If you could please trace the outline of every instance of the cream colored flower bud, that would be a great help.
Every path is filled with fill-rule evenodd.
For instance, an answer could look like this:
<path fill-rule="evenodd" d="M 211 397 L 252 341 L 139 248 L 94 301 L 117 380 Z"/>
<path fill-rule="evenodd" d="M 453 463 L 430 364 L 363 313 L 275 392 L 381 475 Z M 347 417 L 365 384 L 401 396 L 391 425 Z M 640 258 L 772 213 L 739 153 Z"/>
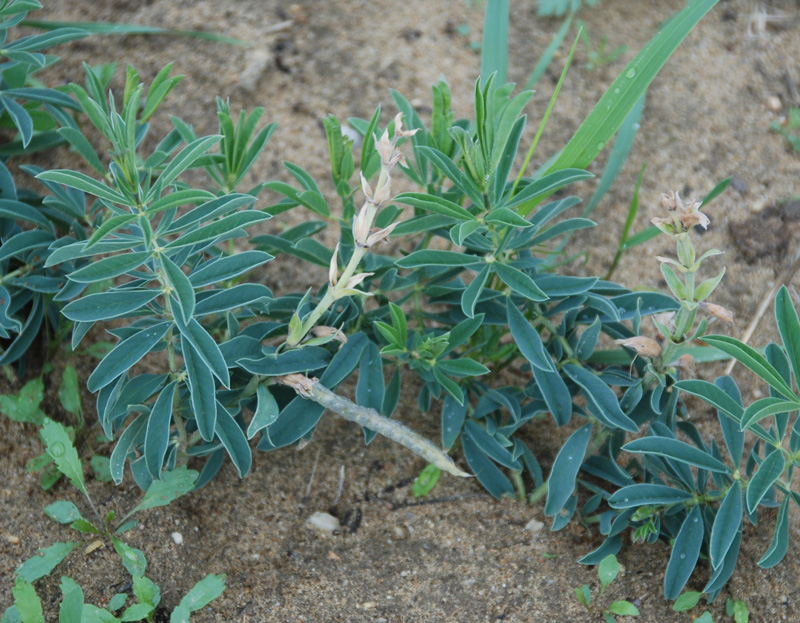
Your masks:
<path fill-rule="evenodd" d="M 340 329 L 334 327 L 324 326 L 316 326 L 311 329 L 311 333 L 316 337 L 321 338 L 331 338 L 343 344 L 347 343 L 348 339 Z"/>
<path fill-rule="evenodd" d="M 364 194 L 367 200 L 374 202 L 373 196 L 373 191 L 370 185 L 364 176 L 362 171 L 360 173 L 361 187 Z"/>
<path fill-rule="evenodd" d="M 345 288 L 349 290 L 354 289 L 358 285 L 363 282 L 366 278 L 375 274 L 370 272 L 371 273 L 360 273 L 351 277 L 345 286 Z"/>
<path fill-rule="evenodd" d="M 335 286 L 338 280 L 338 261 L 339 243 L 337 243 L 330 262 L 329 269 L 329 282 L 331 286 Z"/>
<path fill-rule="evenodd" d="M 703 302 L 701 305 L 705 311 L 713 317 L 726 323 L 733 325 L 734 321 L 733 315 L 731 311 L 724 307 L 716 304 Z"/>
<path fill-rule="evenodd" d="M 650 358 L 655 358 L 661 355 L 662 349 L 657 341 L 644 336 L 638 336 L 630 338 L 615 340 L 617 343 L 634 350 L 641 355 Z"/>
<path fill-rule="evenodd" d="M 400 223 L 398 221 L 376 232 L 371 234 L 367 239 L 366 244 L 366 248 L 371 248 L 375 245 L 387 239 L 396 226 Z"/>
<path fill-rule="evenodd" d="M 372 223 L 375 207 L 370 201 L 367 201 L 359 212 L 354 221 L 353 226 L 353 234 L 356 244 L 362 247 L 366 246 L 366 243 Z"/>
<path fill-rule="evenodd" d="M 373 198 L 373 202 L 377 206 L 379 206 L 389 199 L 391 198 L 391 177 L 387 174 L 386 174 L 382 184 L 378 187 Z"/>

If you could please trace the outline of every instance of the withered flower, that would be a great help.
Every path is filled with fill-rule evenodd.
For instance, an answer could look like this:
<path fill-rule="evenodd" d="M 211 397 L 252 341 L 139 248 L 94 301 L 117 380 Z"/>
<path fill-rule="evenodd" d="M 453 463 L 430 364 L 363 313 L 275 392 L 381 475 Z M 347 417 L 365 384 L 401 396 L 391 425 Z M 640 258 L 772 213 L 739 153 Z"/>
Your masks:
<path fill-rule="evenodd" d="M 732 325 L 734 324 L 734 320 L 732 312 L 723 306 L 711 303 L 703 302 L 701 305 L 703 309 L 713 317 L 726 323 Z"/>
<path fill-rule="evenodd" d="M 656 358 L 661 355 L 662 349 L 658 342 L 654 339 L 643 336 L 630 337 L 632 338 L 614 340 L 615 342 L 621 345 L 634 350 L 640 355 L 650 358 Z"/>

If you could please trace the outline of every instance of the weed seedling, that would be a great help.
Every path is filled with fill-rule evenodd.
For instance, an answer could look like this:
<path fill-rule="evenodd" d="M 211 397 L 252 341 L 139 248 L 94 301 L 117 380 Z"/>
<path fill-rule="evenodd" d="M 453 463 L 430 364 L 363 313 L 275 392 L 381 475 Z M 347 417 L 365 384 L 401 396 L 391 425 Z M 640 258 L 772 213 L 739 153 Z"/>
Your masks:
<path fill-rule="evenodd" d="M 616 557 L 612 554 L 603 558 L 598 567 L 598 577 L 601 583 L 601 587 L 594 604 L 589 586 L 585 584 L 580 587 L 574 589 L 578 601 L 593 613 L 602 613 L 607 623 L 615 623 L 617 616 L 639 616 L 639 611 L 633 603 L 625 600 L 614 601 L 605 608 L 597 603 L 603 596 L 607 588 L 616 578 L 620 570 L 620 565 Z"/>

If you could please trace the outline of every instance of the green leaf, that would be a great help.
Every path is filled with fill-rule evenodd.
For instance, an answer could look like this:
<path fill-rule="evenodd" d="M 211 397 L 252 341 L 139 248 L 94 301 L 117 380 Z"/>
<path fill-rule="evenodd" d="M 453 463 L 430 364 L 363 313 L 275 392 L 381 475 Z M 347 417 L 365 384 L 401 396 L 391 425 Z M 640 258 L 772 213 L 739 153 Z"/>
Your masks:
<path fill-rule="evenodd" d="M 69 280 L 79 283 L 92 283 L 114 278 L 127 273 L 139 267 L 152 257 L 152 252 L 148 251 L 126 253 L 104 258 L 88 264 L 68 275 Z"/>
<path fill-rule="evenodd" d="M 709 454 L 700 449 L 679 440 L 660 436 L 650 436 L 634 440 L 622 447 L 623 451 L 660 456 L 693 466 L 719 473 L 731 473 L 731 468 Z"/>
<path fill-rule="evenodd" d="M 199 138 L 191 142 L 176 155 L 165 168 L 159 177 L 157 182 L 152 188 L 145 202 L 151 201 L 158 195 L 181 174 L 194 165 L 203 154 L 222 139 L 222 135 L 213 135 Z"/>
<path fill-rule="evenodd" d="M 548 493 L 544 512 L 546 516 L 554 516 L 564 507 L 574 490 L 577 475 L 583 461 L 590 438 L 593 427 L 592 423 L 587 423 L 571 435 L 562 447 L 554 461 L 548 481 Z"/>
<path fill-rule="evenodd" d="M 475 377 L 490 373 L 490 369 L 478 362 L 469 358 L 459 358 L 457 359 L 445 359 L 437 361 L 436 366 L 447 374 L 456 378 Z"/>
<path fill-rule="evenodd" d="M 448 394 L 458 401 L 463 401 L 463 394 L 459 385 L 445 375 L 445 373 L 438 367 L 434 367 L 432 370 L 433 375 L 436 380 L 442 387 L 445 391 Z"/>
<path fill-rule="evenodd" d="M 141 290 L 125 289 L 86 295 L 66 305 L 62 310 L 63 315 L 74 322 L 93 322 L 101 320 L 107 320 L 127 315 L 140 310 L 144 311 L 145 306 L 162 293 L 156 289 L 145 289 Z"/>
<path fill-rule="evenodd" d="M 714 290 L 720 282 L 725 273 L 725 268 L 723 267 L 719 274 L 714 277 L 704 281 L 696 287 L 695 292 L 694 300 L 698 302 L 705 300 Z"/>
<path fill-rule="evenodd" d="M 504 204 L 505 207 L 510 208 L 543 195 L 549 194 L 571 183 L 595 177 L 592 174 L 580 168 L 565 168 L 561 170 L 550 172 L 528 184 L 510 200 Z M 527 216 L 532 210 L 521 209 L 521 216 Z"/>
<path fill-rule="evenodd" d="M 650 506 L 671 505 L 686 502 L 692 499 L 692 493 L 664 485 L 644 483 L 640 483 L 621 488 L 609 498 L 609 505 L 613 508 L 619 509 L 634 508 L 642 506 Z"/>
<path fill-rule="evenodd" d="M 123 565 L 128 572 L 133 576 L 143 576 L 146 569 L 147 562 L 143 553 L 139 550 L 128 545 L 113 535 L 110 538 L 114 548 L 120 557 Z"/>
<path fill-rule="evenodd" d="M 509 299 L 506 306 L 508 323 L 513 338 L 522 355 L 535 367 L 548 372 L 554 371 L 555 367 L 550 356 L 546 350 L 538 332 L 528 321 L 519 309 Z"/>
<path fill-rule="evenodd" d="M 693 619 L 693 623 L 714 623 L 714 619 L 710 612 L 705 611 L 700 617 Z"/>
<path fill-rule="evenodd" d="M 592 413 L 600 419 L 605 425 L 631 432 L 638 432 L 638 425 L 624 413 L 619 405 L 619 401 L 613 390 L 604 382 L 594 374 L 582 367 L 571 364 L 567 364 L 562 367 L 562 371 L 582 389 L 582 393 L 592 407 Z"/>
<path fill-rule="evenodd" d="M 542 302 L 550 299 L 536 284 L 530 276 L 518 269 L 498 261 L 492 264 L 495 271 L 502 281 L 513 291 L 531 301 L 538 302 Z"/>
<path fill-rule="evenodd" d="M 43 253 L 53 240 L 53 234 L 47 231 L 35 229 L 34 230 L 24 231 L 16 234 L 4 242 L 0 247 L 0 261 L 4 261 L 8 258 L 28 252 L 39 248 Z"/>
<path fill-rule="evenodd" d="M 47 516 L 61 524 L 68 524 L 74 521 L 82 518 L 80 511 L 74 503 L 67 501 L 57 501 L 47 506 L 44 511 Z"/>
<path fill-rule="evenodd" d="M 212 260 L 202 264 L 189 275 L 189 279 L 195 288 L 214 284 L 232 279 L 257 267 L 271 260 L 274 257 L 265 251 L 250 251 L 238 252 L 233 255 Z"/>
<path fill-rule="evenodd" d="M 487 81 L 491 75 L 496 73 L 496 80 L 498 84 L 505 84 L 507 78 L 508 56 L 509 0 L 488 0 L 485 12 L 483 35 L 483 40 L 481 48 L 481 78 L 483 82 Z"/>
<path fill-rule="evenodd" d="M 772 540 L 767 550 L 757 564 L 763 568 L 771 568 L 778 564 L 785 556 L 787 552 L 789 541 L 789 520 L 788 515 L 790 496 L 785 494 L 779 510 Z"/>
<path fill-rule="evenodd" d="M 142 330 L 119 342 L 103 359 L 98 365 L 88 379 L 87 384 L 89 391 L 96 392 L 112 382 L 123 373 L 127 371 L 147 354 L 154 349 L 156 345 L 164 336 L 170 328 L 170 323 L 163 322 Z"/>
<path fill-rule="evenodd" d="M 0 395 L 0 411 L 10 419 L 14 421 L 32 423 L 38 425 L 42 423 L 46 415 L 39 407 L 43 399 L 44 385 L 42 377 L 37 377 L 27 382 L 16 395 L 12 394 Z"/>
<path fill-rule="evenodd" d="M 225 574 L 218 575 L 209 575 L 195 585 L 181 601 L 172 613 L 170 619 L 170 623 L 189 623 L 189 619 L 190 613 L 199 610 L 218 597 L 225 590 Z"/>
<path fill-rule="evenodd" d="M 727 553 L 741 528 L 743 518 L 742 514 L 743 506 L 741 482 L 736 479 L 720 505 L 713 524 L 709 546 L 709 554 L 713 568 L 717 570 L 724 561 Z"/>
<path fill-rule="evenodd" d="M 436 466 L 429 464 L 420 473 L 415 480 L 412 486 L 412 493 L 414 497 L 421 497 L 426 495 L 432 491 L 438 481 L 442 471 Z"/>
<path fill-rule="evenodd" d="M 137 219 L 138 214 L 118 214 L 104 221 L 100 227 L 98 227 L 86 242 L 84 247 L 84 251 L 89 250 L 109 234 L 114 231 L 121 228 Z"/>
<path fill-rule="evenodd" d="M 49 455 L 53 459 L 58 470 L 82 493 L 86 495 L 84 479 L 80 460 L 67 432 L 63 425 L 45 417 L 39 433 Z"/>
<path fill-rule="evenodd" d="M 120 193 L 84 174 L 76 171 L 55 169 L 44 171 L 35 176 L 37 179 L 48 181 L 63 185 L 83 191 L 116 204 L 127 205 L 127 199 Z"/>
<path fill-rule="evenodd" d="M 491 211 L 484 219 L 486 223 L 492 223 L 514 227 L 526 228 L 533 226 L 530 222 L 520 216 L 515 212 L 507 208 L 500 207 Z"/>
<path fill-rule="evenodd" d="M 139 603 L 138 604 L 134 604 L 127 608 L 121 615 L 120 620 L 124 622 L 129 621 L 140 621 L 146 619 L 154 609 L 152 605 Z"/>
<path fill-rule="evenodd" d="M 789 357 L 796 383 L 800 384 L 800 321 L 786 286 L 782 286 L 775 298 L 775 314 L 776 322 L 785 350 Z"/>
<path fill-rule="evenodd" d="M 66 365 L 63 372 L 62 381 L 58 393 L 59 400 L 61 404 L 67 412 L 77 417 L 79 422 L 83 420 L 80 391 L 78 383 L 78 377 L 76 369 L 70 365 Z"/>
<path fill-rule="evenodd" d="M 74 542 L 67 542 L 65 543 L 55 543 L 49 547 L 42 549 L 38 549 L 36 555 L 26 561 L 16 569 L 15 574 L 17 578 L 27 582 L 33 582 L 47 575 L 67 556 L 81 544 Z"/>
<path fill-rule="evenodd" d="M 443 399 L 441 421 L 442 447 L 448 449 L 454 444 L 460 433 L 464 422 L 467 410 L 467 403 L 465 399 L 458 401 L 449 395 L 446 395 Z"/>
<path fill-rule="evenodd" d="M 251 451 L 244 433 L 239 425 L 223 406 L 218 403 L 217 418 L 215 432 L 230 456 L 240 478 L 243 478 L 249 471 L 252 461 Z"/>
<path fill-rule="evenodd" d="M 733 357 L 754 373 L 789 400 L 798 400 L 791 388 L 772 365 L 768 363 L 765 357 L 747 345 L 731 337 L 720 335 L 709 335 L 702 337 L 704 341 Z"/>
<path fill-rule="evenodd" d="M 608 611 L 616 615 L 625 616 L 638 616 L 640 613 L 638 609 L 630 602 L 624 600 L 621 600 L 610 603 Z"/>
<path fill-rule="evenodd" d="M 607 555 L 600 563 L 598 567 L 598 575 L 603 591 L 615 580 L 620 570 L 620 565 L 615 555 Z"/>
<path fill-rule="evenodd" d="M 482 257 L 450 251 L 422 249 L 424 250 L 415 251 L 397 261 L 396 265 L 402 268 L 415 268 L 427 266 L 453 266 L 464 267 L 484 262 Z"/>
<path fill-rule="evenodd" d="M 558 426 L 563 426 L 568 423 L 571 417 L 573 408 L 572 397 L 563 379 L 558 371 L 552 370 L 544 370 L 532 365 L 532 372 L 538 388 L 541 393 L 550 412 Z"/>
<path fill-rule="evenodd" d="M 699 557 L 704 535 L 704 523 L 700 505 L 695 505 L 687 515 L 676 537 L 665 575 L 664 586 L 665 597 L 670 600 L 677 599 L 693 571 Z"/>
<path fill-rule="evenodd" d="M 551 166 L 548 171 L 556 171 L 571 167 L 582 169 L 587 167 L 604 148 L 676 48 L 708 11 L 716 4 L 718 0 L 698 0 L 689 4 L 663 27 L 628 65 L 609 87 Z"/>
<path fill-rule="evenodd" d="M 73 623 L 81 620 L 84 598 L 83 591 L 75 581 L 68 577 L 62 577 L 60 587 L 63 597 L 59 610 L 59 623 Z"/>
<path fill-rule="evenodd" d="M 45 623 L 41 601 L 36 593 L 35 589 L 31 583 L 27 582 L 17 577 L 12 592 L 14 599 L 14 608 L 16 608 L 20 623 Z M 5 623 L 7 615 L 3 615 L 3 622 Z"/>
<path fill-rule="evenodd" d="M 786 465 L 783 453 L 779 450 L 775 450 L 766 457 L 759 467 L 757 471 L 748 484 L 746 494 L 747 510 L 751 513 L 753 513 L 770 488 L 780 477 L 786 468 Z"/>
<path fill-rule="evenodd" d="M 696 591 L 687 591 L 679 596 L 675 601 L 672 608 L 676 612 L 686 612 L 694 608 L 698 604 L 704 593 Z"/>
<path fill-rule="evenodd" d="M 170 250 L 198 244 L 205 244 L 210 243 L 219 238 L 255 224 L 270 219 L 271 215 L 264 212 L 249 210 L 244 210 L 229 215 L 209 224 L 192 231 L 185 233 L 175 240 L 167 244 L 166 248 Z"/>
<path fill-rule="evenodd" d="M 170 471 L 166 471 L 161 474 L 161 480 L 154 480 L 148 489 L 140 503 L 129 512 L 119 523 L 121 524 L 135 513 L 152 508 L 169 505 L 174 500 L 191 492 L 198 477 L 199 472 L 188 469 L 184 464 L 179 467 Z"/>

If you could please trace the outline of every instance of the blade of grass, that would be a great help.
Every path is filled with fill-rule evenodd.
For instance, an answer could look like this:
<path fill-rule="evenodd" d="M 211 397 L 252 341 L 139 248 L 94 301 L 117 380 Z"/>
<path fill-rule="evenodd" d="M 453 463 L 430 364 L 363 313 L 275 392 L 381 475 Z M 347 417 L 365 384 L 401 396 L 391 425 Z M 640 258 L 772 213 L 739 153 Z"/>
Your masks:
<path fill-rule="evenodd" d="M 559 156 L 547 172 L 568 168 L 586 168 L 603 149 L 616 132 L 649 85 L 678 46 L 704 16 L 717 4 L 718 0 L 697 0 L 688 5 L 664 26 L 626 67 L 601 98 L 583 122 Z M 526 206 L 519 213 L 525 217 L 532 212 L 536 204 Z"/>
<path fill-rule="evenodd" d="M 485 15 L 481 57 L 481 79 L 484 84 L 491 74 L 496 72 L 496 85 L 504 85 L 507 79 L 508 59 L 508 40 L 509 0 L 488 0 Z"/>
<path fill-rule="evenodd" d="M 536 83 L 549 66 L 556 52 L 560 47 L 565 38 L 571 24 L 574 14 L 570 13 L 568 17 L 564 22 L 544 51 L 524 87 L 523 90 L 531 90 Z"/>
<path fill-rule="evenodd" d="M 540 123 L 533 141 L 512 188 L 512 196 L 516 191 L 517 187 L 521 180 L 531 160 L 536 147 L 546 125 L 566 76 L 578 42 L 577 36 L 571 49 L 560 77 L 552 95 L 544 115 Z M 518 213 L 527 215 L 531 210 L 525 211 L 526 206 L 530 204 L 535 204 L 535 199 L 528 202 L 524 203 L 517 209 Z"/>
<path fill-rule="evenodd" d="M 633 223 L 638 212 L 639 202 L 639 193 L 647 163 L 642 166 L 636 182 L 629 209 L 627 217 L 619 243 L 617 251 L 610 267 L 605 277 L 606 281 L 610 279 L 618 264 L 625 250 L 625 244 L 630 233 Z"/>
<path fill-rule="evenodd" d="M 251 46 L 250 42 L 209 32 L 169 29 L 151 26 L 113 22 L 77 22 L 59 21 L 25 20 L 22 25 L 45 30 L 52 30 L 65 27 L 76 27 L 94 34 L 147 35 L 160 35 L 183 36 L 204 39 L 220 43 L 239 46 Z"/>

